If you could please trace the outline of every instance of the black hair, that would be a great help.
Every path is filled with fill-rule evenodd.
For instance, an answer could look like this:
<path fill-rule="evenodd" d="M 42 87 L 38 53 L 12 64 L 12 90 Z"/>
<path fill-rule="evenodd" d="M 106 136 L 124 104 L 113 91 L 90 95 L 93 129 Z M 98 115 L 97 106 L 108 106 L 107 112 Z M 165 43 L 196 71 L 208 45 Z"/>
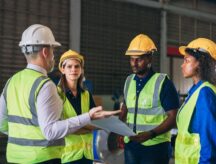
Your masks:
<path fill-rule="evenodd" d="M 193 56 L 198 60 L 199 64 L 199 66 L 198 73 L 201 79 L 201 80 L 210 82 L 211 84 L 216 85 L 216 60 L 212 58 L 210 54 L 206 52 L 203 52 L 201 51 L 188 48 L 187 49 L 186 47 L 185 52 Z"/>

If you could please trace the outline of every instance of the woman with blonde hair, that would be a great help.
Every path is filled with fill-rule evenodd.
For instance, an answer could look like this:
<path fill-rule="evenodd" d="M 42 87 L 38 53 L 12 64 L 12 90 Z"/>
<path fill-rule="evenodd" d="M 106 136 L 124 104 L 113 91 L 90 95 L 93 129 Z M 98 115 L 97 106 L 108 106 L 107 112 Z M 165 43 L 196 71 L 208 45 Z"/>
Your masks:
<path fill-rule="evenodd" d="M 88 91 L 84 89 L 82 84 L 84 75 L 83 74 L 84 64 L 84 60 L 83 56 L 76 52 L 71 50 L 69 50 L 63 54 L 60 59 L 59 65 L 59 69 L 62 74 L 62 76 L 58 85 L 58 92 L 60 96 L 64 103 L 63 118 L 64 119 L 86 113 L 92 108 L 96 106 L 95 105 L 92 95 Z M 81 129 L 77 129 L 76 133 L 69 135 L 65 137 L 65 146 L 62 157 L 62 163 L 79 164 L 91 164 L 93 161 L 92 139 L 93 141 L 92 135 L 92 131 L 94 128 L 90 126 L 86 126 Z"/>

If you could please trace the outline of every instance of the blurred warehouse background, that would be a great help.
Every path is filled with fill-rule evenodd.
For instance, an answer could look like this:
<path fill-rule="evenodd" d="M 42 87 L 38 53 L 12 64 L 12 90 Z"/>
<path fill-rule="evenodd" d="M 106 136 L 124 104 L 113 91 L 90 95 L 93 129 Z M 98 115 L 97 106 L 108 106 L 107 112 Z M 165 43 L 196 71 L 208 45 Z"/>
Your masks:
<path fill-rule="evenodd" d="M 0 0 L 0 91 L 2 92 L 3 87 L 9 77 L 26 66 L 26 62 L 18 46 L 22 33 L 29 25 L 37 23 L 43 24 L 49 26 L 53 31 L 56 38 L 63 46 L 55 52 L 56 60 L 56 70 L 59 58 L 62 53 L 70 48 L 76 50 L 85 56 L 85 72 L 86 78 L 92 82 L 94 86 L 94 94 L 98 102 L 104 105 L 106 109 L 112 109 L 114 105 L 112 99 L 114 93 L 121 95 L 125 79 L 130 72 L 129 58 L 124 55 L 128 45 L 132 38 L 140 33 L 144 33 L 150 36 L 155 42 L 160 52 L 158 56 L 154 56 L 154 67 L 156 71 L 167 73 L 174 82 L 181 98 L 184 98 L 188 88 L 192 82 L 183 79 L 180 66 L 183 60 L 179 55 L 178 46 L 186 44 L 195 38 L 200 37 L 206 37 L 216 41 L 216 1 L 212 0 Z M 0 163 L 5 163 L 5 146 L 6 140 L 0 134 Z"/>

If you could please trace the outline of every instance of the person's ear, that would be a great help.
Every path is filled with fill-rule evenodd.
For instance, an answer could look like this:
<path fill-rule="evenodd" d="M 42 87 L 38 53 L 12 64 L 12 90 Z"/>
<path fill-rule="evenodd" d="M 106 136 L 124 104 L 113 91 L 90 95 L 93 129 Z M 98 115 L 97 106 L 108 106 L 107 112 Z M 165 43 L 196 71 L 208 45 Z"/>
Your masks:
<path fill-rule="evenodd" d="M 61 72 L 64 76 L 65 72 L 65 69 L 63 68 L 62 67 Z"/>
<path fill-rule="evenodd" d="M 45 47 L 43 47 L 41 51 L 42 53 L 42 55 L 44 58 L 48 58 L 49 54 L 49 48 Z"/>

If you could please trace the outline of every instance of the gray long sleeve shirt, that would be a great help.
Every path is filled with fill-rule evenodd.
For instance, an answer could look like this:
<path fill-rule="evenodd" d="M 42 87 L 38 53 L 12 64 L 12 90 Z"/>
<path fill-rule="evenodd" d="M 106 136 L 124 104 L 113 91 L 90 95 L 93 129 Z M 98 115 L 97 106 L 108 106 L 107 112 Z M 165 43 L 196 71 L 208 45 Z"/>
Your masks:
<path fill-rule="evenodd" d="M 40 128 L 44 136 L 47 140 L 59 139 L 64 137 L 68 134 L 70 134 L 90 123 L 90 118 L 89 113 L 87 113 L 74 117 L 64 120 L 60 120 L 63 108 L 63 103 L 59 96 L 55 85 L 52 81 L 48 81 L 48 82 L 44 84 L 42 88 L 40 90 L 36 100 L 37 110 L 38 120 Z M 5 101 L 3 94 L 1 94 L 0 101 L 0 131 L 6 134 L 8 134 L 8 122 L 7 109 Z M 28 64 L 27 67 L 28 68 L 35 70 L 42 73 L 46 76 L 47 76 L 47 74 L 46 70 L 41 67 L 32 64 Z"/>

